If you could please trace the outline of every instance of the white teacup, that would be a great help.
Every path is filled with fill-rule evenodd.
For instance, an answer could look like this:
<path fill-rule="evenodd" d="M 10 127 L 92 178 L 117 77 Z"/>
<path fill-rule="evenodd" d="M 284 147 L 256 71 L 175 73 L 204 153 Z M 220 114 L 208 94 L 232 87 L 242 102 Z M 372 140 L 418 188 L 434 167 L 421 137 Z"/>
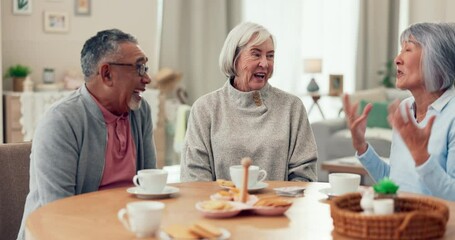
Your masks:
<path fill-rule="evenodd" d="M 345 173 L 332 173 L 330 174 L 329 175 L 329 182 L 331 186 L 331 192 L 336 195 L 339 195 L 351 192 L 356 192 L 360 184 L 361 177 L 357 174 Z"/>
<path fill-rule="evenodd" d="M 373 210 L 374 214 L 379 214 L 381 215 L 386 214 L 390 214 L 394 213 L 394 199 L 377 199 L 373 200 Z"/>
<path fill-rule="evenodd" d="M 248 188 L 251 188 L 257 185 L 259 182 L 263 182 L 266 178 L 268 173 L 264 170 L 259 168 L 259 166 L 251 165 L 248 170 Z M 244 171 L 244 167 L 241 165 L 235 165 L 230 167 L 230 173 L 231 179 L 237 188 L 241 188 L 241 187 L 243 183 Z M 261 177 L 259 176 L 262 175 Z"/>
<path fill-rule="evenodd" d="M 162 215 L 163 210 L 165 206 L 164 203 L 153 201 L 142 201 L 138 202 L 131 202 L 127 204 L 125 208 L 120 209 L 118 213 L 118 218 L 122 223 L 124 227 L 135 234 L 137 238 L 149 237 L 153 237 L 156 233 L 160 226 Z"/>
<path fill-rule="evenodd" d="M 168 173 L 167 171 L 160 169 L 147 169 L 143 170 L 139 170 L 137 174 L 133 178 L 133 183 L 138 187 L 149 193 L 161 193 L 166 185 Z"/>

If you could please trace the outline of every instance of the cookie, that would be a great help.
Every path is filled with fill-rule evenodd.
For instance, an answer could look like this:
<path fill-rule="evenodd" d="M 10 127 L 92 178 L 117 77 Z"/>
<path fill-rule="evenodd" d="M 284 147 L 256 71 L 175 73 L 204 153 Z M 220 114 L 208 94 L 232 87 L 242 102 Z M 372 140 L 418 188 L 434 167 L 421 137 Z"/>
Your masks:
<path fill-rule="evenodd" d="M 182 225 L 171 225 L 164 228 L 163 229 L 164 233 L 165 232 L 174 239 L 198 239 L 201 237 L 200 236 L 192 232 L 189 227 Z"/>
<path fill-rule="evenodd" d="M 282 198 L 273 197 L 271 198 L 265 198 L 261 199 L 254 204 L 254 206 L 261 207 L 287 207 L 293 204 L 292 203 L 292 202 Z"/>
<path fill-rule="evenodd" d="M 234 183 L 231 181 L 226 180 L 222 179 L 219 179 L 215 181 L 219 184 L 219 185 L 223 187 L 227 187 L 231 188 L 235 187 Z"/>
<path fill-rule="evenodd" d="M 213 200 L 209 200 L 211 201 L 206 201 L 201 203 L 201 207 L 205 210 L 215 211 L 217 210 L 221 211 L 225 210 L 229 210 L 233 208 L 233 206 L 227 202 L 225 201 Z"/>
<path fill-rule="evenodd" d="M 197 235 L 198 235 L 203 238 L 207 238 L 210 239 L 219 237 L 222 234 L 219 228 L 213 225 L 206 222 L 197 222 L 190 227 L 189 230 Z"/>

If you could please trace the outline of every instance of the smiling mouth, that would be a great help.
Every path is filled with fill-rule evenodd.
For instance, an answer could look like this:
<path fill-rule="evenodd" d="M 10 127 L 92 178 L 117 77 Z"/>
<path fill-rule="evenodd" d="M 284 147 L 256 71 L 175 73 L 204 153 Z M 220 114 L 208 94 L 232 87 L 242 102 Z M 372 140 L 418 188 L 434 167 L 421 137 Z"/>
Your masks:
<path fill-rule="evenodd" d="M 141 100 L 142 98 L 142 96 L 143 90 L 135 90 L 133 91 L 133 95 L 137 100 Z"/>
<path fill-rule="evenodd" d="M 266 74 L 264 73 L 256 73 L 255 72 L 254 77 L 264 80 L 266 76 Z"/>

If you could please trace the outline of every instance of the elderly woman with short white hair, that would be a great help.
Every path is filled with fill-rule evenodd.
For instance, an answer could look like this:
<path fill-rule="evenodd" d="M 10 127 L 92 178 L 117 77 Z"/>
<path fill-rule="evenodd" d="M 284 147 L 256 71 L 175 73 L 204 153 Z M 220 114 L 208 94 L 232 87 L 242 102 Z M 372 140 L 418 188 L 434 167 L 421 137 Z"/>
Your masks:
<path fill-rule="evenodd" d="M 316 169 L 317 151 L 313 133 L 310 127 L 306 111 L 300 98 L 273 87 L 267 81 L 272 75 L 274 67 L 275 41 L 273 37 L 263 26 L 253 23 L 246 22 L 235 27 L 228 35 L 221 52 L 219 62 L 221 70 L 228 78 L 223 87 L 200 98 L 193 104 L 189 118 L 186 136 L 181 158 L 181 181 L 213 181 L 219 179 L 230 179 L 229 166 L 240 164 L 241 158 L 250 157 L 254 164 L 267 171 L 267 180 L 317 181 Z"/>

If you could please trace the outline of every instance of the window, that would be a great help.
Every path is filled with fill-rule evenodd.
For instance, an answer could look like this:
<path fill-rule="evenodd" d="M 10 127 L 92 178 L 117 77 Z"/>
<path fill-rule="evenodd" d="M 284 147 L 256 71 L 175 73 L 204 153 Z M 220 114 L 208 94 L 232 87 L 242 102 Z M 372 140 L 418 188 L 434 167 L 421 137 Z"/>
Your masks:
<path fill-rule="evenodd" d="M 359 4 L 358 0 L 289 0 L 285 1 L 275 0 L 244 0 L 242 13 L 243 21 L 251 21 L 264 25 L 276 38 L 275 68 L 273 77 L 269 81 L 274 86 L 300 96 L 304 95 L 311 76 L 303 73 L 303 58 L 322 58 L 323 62 L 322 73 L 315 76 L 322 94 L 327 94 L 329 90 L 329 75 L 334 74 L 344 75 L 344 91 L 353 92 L 355 88 L 355 61 L 356 53 Z"/>

